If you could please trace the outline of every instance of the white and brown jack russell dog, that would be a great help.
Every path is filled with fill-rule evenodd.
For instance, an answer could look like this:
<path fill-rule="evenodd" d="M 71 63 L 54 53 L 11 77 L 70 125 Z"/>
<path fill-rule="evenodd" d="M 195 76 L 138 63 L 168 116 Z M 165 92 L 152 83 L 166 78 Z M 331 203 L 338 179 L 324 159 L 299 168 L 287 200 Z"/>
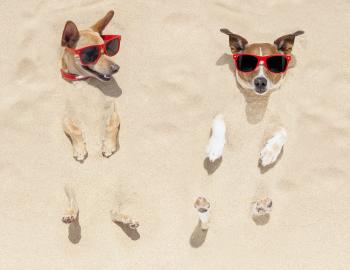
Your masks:
<path fill-rule="evenodd" d="M 266 95 L 272 91 L 279 89 L 287 71 L 289 62 L 293 59 L 291 53 L 294 43 L 295 37 L 304 33 L 303 31 L 298 31 L 292 34 L 282 36 L 274 41 L 274 44 L 266 43 L 256 43 L 248 44 L 247 40 L 241 36 L 233 33 L 227 29 L 220 29 L 221 32 L 229 36 L 229 44 L 233 57 L 236 66 L 235 71 L 236 79 L 238 86 L 256 96 L 261 96 Z M 283 126 L 277 125 L 274 129 L 260 152 L 260 166 L 265 167 L 275 163 L 282 150 L 287 138 L 287 132 Z"/>

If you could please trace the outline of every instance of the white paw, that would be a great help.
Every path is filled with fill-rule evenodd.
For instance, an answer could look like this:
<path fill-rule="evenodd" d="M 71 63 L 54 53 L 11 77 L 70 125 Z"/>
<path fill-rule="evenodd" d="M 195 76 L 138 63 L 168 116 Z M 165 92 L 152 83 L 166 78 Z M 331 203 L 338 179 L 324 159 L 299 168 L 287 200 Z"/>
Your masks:
<path fill-rule="evenodd" d="M 75 144 L 73 147 L 73 157 L 78 161 L 84 161 L 88 154 L 86 148 L 85 143 L 78 143 L 80 144 Z"/>
<path fill-rule="evenodd" d="M 209 143 L 207 147 L 207 155 L 210 161 L 212 162 L 221 157 L 223 153 L 224 146 L 224 142 L 217 140 L 214 137 L 214 139 L 209 141 Z"/>
<path fill-rule="evenodd" d="M 261 165 L 264 166 L 264 167 L 274 163 L 277 159 L 283 147 L 276 144 L 272 145 L 267 144 L 262 150 L 260 153 L 260 155 Z"/>
<path fill-rule="evenodd" d="M 260 161 L 262 166 L 264 167 L 272 164 L 276 161 L 282 150 L 282 149 L 287 137 L 286 131 L 283 129 L 278 132 L 266 143 L 265 147 L 261 150 L 260 155 Z"/>
<path fill-rule="evenodd" d="M 206 149 L 207 156 L 211 162 L 213 162 L 217 159 L 221 157 L 223 153 L 225 142 L 226 142 L 225 137 L 226 128 L 225 123 L 221 114 L 218 114 L 213 120 L 212 127 L 211 132 L 212 130 L 212 134 L 209 140 L 209 142 Z"/>

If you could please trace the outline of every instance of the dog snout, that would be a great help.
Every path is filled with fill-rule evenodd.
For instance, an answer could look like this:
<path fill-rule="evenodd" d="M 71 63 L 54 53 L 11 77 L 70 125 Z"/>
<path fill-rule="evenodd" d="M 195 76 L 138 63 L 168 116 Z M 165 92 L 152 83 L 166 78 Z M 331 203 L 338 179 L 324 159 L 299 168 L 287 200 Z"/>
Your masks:
<path fill-rule="evenodd" d="M 263 77 L 258 77 L 254 79 L 254 83 L 256 91 L 257 92 L 260 94 L 264 93 L 267 89 L 267 79 Z"/>
<path fill-rule="evenodd" d="M 110 67 L 112 72 L 113 73 L 114 73 L 118 72 L 120 67 L 116 64 L 114 62 L 113 65 L 112 63 Z"/>

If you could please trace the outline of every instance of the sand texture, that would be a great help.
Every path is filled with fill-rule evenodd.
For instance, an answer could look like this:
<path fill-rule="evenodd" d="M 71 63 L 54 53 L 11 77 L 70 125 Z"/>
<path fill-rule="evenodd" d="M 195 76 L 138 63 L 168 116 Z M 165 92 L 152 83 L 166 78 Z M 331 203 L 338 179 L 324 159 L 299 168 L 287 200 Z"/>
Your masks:
<path fill-rule="evenodd" d="M 346 0 L 255 0 L 175 1 L 49 0 L 1 0 L 0 5 L 0 49 L 0 136 L 1 140 L 0 185 L 0 270 L 38 269 L 93 270 L 97 269 L 198 270 L 297 270 L 350 269 L 350 141 L 350 75 L 349 60 L 350 2 Z M 73 88 L 60 77 L 61 34 L 66 20 L 73 20 L 81 30 L 88 27 L 112 9 L 117 13 L 104 33 L 122 35 L 121 50 L 114 60 L 122 68 L 107 85 L 96 82 L 85 83 L 86 97 L 79 102 L 89 109 L 85 131 L 89 155 L 83 164 L 72 159 L 72 146 L 62 130 L 62 118 L 68 105 L 67 95 Z M 304 29 L 305 34 L 296 38 L 293 50 L 296 60 L 296 66 L 290 69 L 282 88 L 268 98 L 255 101 L 240 91 L 236 84 L 227 36 L 218 31 L 224 27 L 243 36 L 250 42 L 272 42 L 280 36 Z M 102 157 L 98 115 L 103 112 L 105 98 L 116 102 L 121 121 L 120 150 L 108 159 Z M 281 157 L 273 168 L 260 170 L 258 160 L 266 129 L 277 114 L 288 133 L 288 139 Z M 205 150 L 210 134 L 211 121 L 219 112 L 225 116 L 227 141 L 222 159 L 211 166 L 205 158 Z M 65 225 L 61 220 L 67 201 L 64 189 L 66 182 L 74 186 L 79 209 L 79 224 Z M 273 199 L 273 209 L 269 220 L 255 223 L 250 216 L 251 202 L 261 195 Z M 193 203 L 201 195 L 210 201 L 210 222 L 208 231 L 201 230 Z M 137 232 L 111 222 L 110 211 L 116 208 L 140 222 Z"/>

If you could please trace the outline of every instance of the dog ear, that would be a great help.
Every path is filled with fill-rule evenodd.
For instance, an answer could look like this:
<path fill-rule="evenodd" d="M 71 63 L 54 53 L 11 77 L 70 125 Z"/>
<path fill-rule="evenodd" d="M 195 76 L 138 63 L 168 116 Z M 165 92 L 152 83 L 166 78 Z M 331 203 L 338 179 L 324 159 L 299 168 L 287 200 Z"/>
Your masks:
<path fill-rule="evenodd" d="M 286 54 L 290 54 L 292 50 L 294 43 L 294 41 L 296 36 L 304 34 L 304 31 L 303 31 L 299 30 L 301 31 L 296 31 L 295 33 L 282 36 L 275 40 L 274 43 L 277 47 L 278 50 L 281 51 Z"/>
<path fill-rule="evenodd" d="M 65 47 L 73 48 L 76 44 L 79 39 L 79 32 L 75 24 L 71 21 L 67 21 L 64 28 L 62 36 L 61 44 L 64 48 Z"/>
<path fill-rule="evenodd" d="M 114 11 L 112 10 L 110 10 L 105 16 L 94 24 L 91 28 L 93 30 L 101 34 L 102 34 L 102 32 L 111 20 L 112 19 L 114 15 Z"/>
<path fill-rule="evenodd" d="M 238 35 L 231 32 L 230 30 L 224 28 L 219 30 L 221 31 L 221 32 L 229 36 L 229 45 L 231 49 L 231 52 L 234 54 L 245 49 L 245 47 L 248 43 L 248 41 L 244 38 Z"/>

